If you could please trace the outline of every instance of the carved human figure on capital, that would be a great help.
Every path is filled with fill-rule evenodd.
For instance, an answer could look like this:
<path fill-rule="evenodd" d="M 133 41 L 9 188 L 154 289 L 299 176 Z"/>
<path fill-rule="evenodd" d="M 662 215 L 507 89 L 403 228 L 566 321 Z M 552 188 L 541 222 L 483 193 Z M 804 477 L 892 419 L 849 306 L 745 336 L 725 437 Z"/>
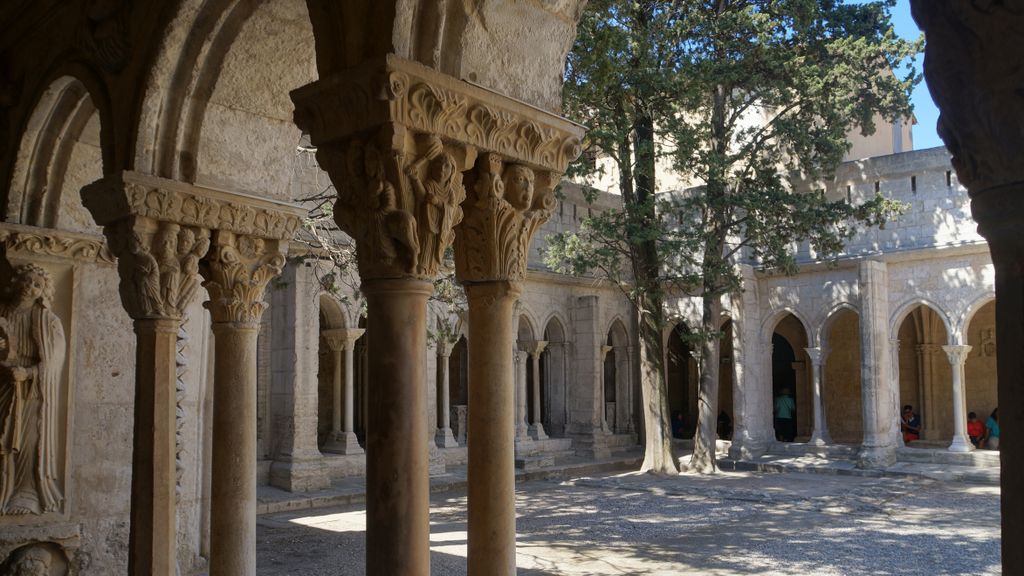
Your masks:
<path fill-rule="evenodd" d="M 40 514 L 59 510 L 63 497 L 61 483 L 58 477 L 61 379 L 65 358 L 66 343 L 62 323 L 51 310 L 54 291 L 50 274 L 35 264 L 24 264 L 15 268 L 5 301 L 0 306 L 0 445 L 0 515 Z"/>
<path fill-rule="evenodd" d="M 460 205 L 465 199 L 466 193 L 455 159 L 452 154 L 444 150 L 441 140 L 435 136 L 429 139 L 426 153 L 422 157 L 408 165 L 406 171 L 417 198 L 420 248 L 419 263 L 419 273 L 433 275 L 443 257 L 444 252 L 454 238 L 454 227 L 462 220 L 463 214 Z M 427 177 L 425 181 L 421 179 L 420 172 L 423 164 L 428 164 Z"/>
<path fill-rule="evenodd" d="M 535 176 L 533 170 L 525 166 L 517 164 L 513 164 L 506 167 L 503 179 L 504 183 L 504 197 L 515 208 L 522 211 L 530 210 L 533 204 Z"/>

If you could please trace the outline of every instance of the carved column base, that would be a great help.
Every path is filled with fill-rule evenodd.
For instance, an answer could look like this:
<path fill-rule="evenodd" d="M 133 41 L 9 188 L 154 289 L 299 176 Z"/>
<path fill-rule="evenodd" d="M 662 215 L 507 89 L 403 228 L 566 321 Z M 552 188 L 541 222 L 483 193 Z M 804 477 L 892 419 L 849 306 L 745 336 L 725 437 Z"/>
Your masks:
<path fill-rule="evenodd" d="M 530 425 L 528 429 L 528 434 L 532 439 L 537 440 L 544 440 L 549 439 L 547 435 L 542 424 L 538 422 Z"/>
<path fill-rule="evenodd" d="M 334 434 L 329 438 L 326 444 L 322 449 L 323 452 L 346 455 L 363 454 L 364 452 L 363 448 L 359 445 L 357 437 L 354 432 L 348 432 L 342 431 Z"/>
<path fill-rule="evenodd" d="M 734 435 L 729 451 L 729 458 L 736 460 L 751 460 L 763 456 L 767 451 L 770 444 L 769 440 L 754 437 L 745 431 L 741 430 Z"/>

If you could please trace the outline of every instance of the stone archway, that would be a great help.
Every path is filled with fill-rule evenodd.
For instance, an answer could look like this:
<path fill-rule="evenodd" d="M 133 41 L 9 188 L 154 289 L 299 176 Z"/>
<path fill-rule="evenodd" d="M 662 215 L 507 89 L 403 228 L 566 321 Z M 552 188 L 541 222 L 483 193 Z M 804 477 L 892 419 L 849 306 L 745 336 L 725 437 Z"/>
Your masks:
<path fill-rule="evenodd" d="M 787 314 L 777 322 L 772 333 L 771 349 L 772 399 L 772 414 L 775 415 L 774 407 L 776 400 L 783 396 L 792 397 L 795 407 L 792 411 L 791 423 L 775 418 L 775 436 L 777 440 L 794 440 L 798 437 L 809 436 L 813 427 L 811 382 L 809 363 L 805 361 L 804 349 L 808 346 L 807 329 L 794 314 Z"/>
<path fill-rule="evenodd" d="M 673 419 L 678 415 L 683 416 L 682 433 L 676 436 L 688 438 L 693 436 L 696 427 L 697 413 L 697 369 L 696 362 L 692 355 L 693 346 L 688 339 L 689 330 L 685 323 L 680 322 L 672 328 L 666 347 L 666 384 L 669 410 Z"/>
<path fill-rule="evenodd" d="M 945 321 L 933 307 L 922 303 L 909 310 L 898 326 L 897 335 L 899 343 L 899 406 L 911 405 L 922 421 L 920 439 L 910 445 L 935 447 L 948 445 L 953 434 L 952 372 L 950 363 L 942 347 L 950 342 Z"/>
<path fill-rule="evenodd" d="M 453 433 L 458 444 L 462 446 L 466 445 L 468 437 L 467 431 L 468 415 L 468 345 L 467 338 L 463 334 L 452 347 L 452 351 L 448 360 L 449 364 L 449 404 L 451 408 L 450 421 Z"/>
<path fill-rule="evenodd" d="M 631 410 L 630 367 L 628 335 L 623 324 L 619 319 L 610 326 L 604 348 L 603 380 L 604 418 L 609 430 L 617 434 L 626 434 L 632 432 Z"/>
<path fill-rule="evenodd" d="M 540 359 L 541 376 L 542 380 L 541 394 L 542 408 L 542 418 L 545 429 L 549 436 L 558 437 L 564 437 L 567 423 L 567 356 L 565 331 L 561 322 L 553 316 L 548 322 L 544 332 L 544 339 L 548 343 Z"/>
<path fill-rule="evenodd" d="M 983 422 L 998 405 L 997 345 L 995 327 L 995 316 L 996 302 L 992 300 L 978 308 L 966 325 L 964 339 L 971 348 L 964 365 L 965 379 L 966 411 L 976 413 L 977 418 Z"/>
<path fill-rule="evenodd" d="M 825 420 L 828 424 L 828 434 L 835 443 L 860 444 L 864 436 L 864 425 L 861 371 L 862 362 L 860 324 L 859 316 L 852 308 L 842 307 L 829 317 L 822 330 L 823 361 L 822 366 L 822 398 Z"/>

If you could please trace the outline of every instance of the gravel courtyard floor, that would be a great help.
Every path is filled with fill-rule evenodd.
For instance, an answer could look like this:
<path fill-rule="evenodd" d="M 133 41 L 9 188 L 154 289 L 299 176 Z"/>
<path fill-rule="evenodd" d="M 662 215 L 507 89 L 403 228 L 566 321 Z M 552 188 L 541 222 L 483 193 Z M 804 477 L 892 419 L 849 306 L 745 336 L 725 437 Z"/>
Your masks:
<path fill-rule="evenodd" d="M 999 574 L 999 488 L 912 478 L 863 478 L 815 474 L 724 472 L 712 477 L 683 476 L 663 478 L 632 474 L 611 475 L 560 482 L 533 481 L 518 486 L 518 563 L 520 576 L 575 575 L 730 575 L 734 574 L 881 575 Z M 365 507 L 349 507 L 274 514 L 259 517 L 257 562 L 259 575 L 343 576 L 363 574 Z M 432 575 L 465 575 L 466 535 L 465 494 L 451 492 L 433 495 L 431 515 Z"/>

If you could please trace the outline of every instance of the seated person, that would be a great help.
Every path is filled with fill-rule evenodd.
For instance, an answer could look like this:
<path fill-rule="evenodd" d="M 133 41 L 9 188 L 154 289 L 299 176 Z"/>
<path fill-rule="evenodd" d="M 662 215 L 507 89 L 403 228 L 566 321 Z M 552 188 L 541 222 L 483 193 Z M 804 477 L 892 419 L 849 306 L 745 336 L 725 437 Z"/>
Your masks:
<path fill-rule="evenodd" d="M 998 450 L 1000 442 L 1000 427 L 998 421 L 998 408 L 996 408 L 985 422 L 986 432 L 984 440 L 984 444 L 987 449 Z"/>
<path fill-rule="evenodd" d="M 912 406 L 908 404 L 903 407 L 901 422 L 901 430 L 903 434 L 904 443 L 908 443 L 919 439 L 921 428 L 920 418 L 913 410 Z"/>
<path fill-rule="evenodd" d="M 985 434 L 985 428 L 982 422 L 977 417 L 976 412 L 971 412 L 968 414 L 967 429 L 967 433 L 971 442 L 977 449 L 982 447 L 981 442 Z"/>

